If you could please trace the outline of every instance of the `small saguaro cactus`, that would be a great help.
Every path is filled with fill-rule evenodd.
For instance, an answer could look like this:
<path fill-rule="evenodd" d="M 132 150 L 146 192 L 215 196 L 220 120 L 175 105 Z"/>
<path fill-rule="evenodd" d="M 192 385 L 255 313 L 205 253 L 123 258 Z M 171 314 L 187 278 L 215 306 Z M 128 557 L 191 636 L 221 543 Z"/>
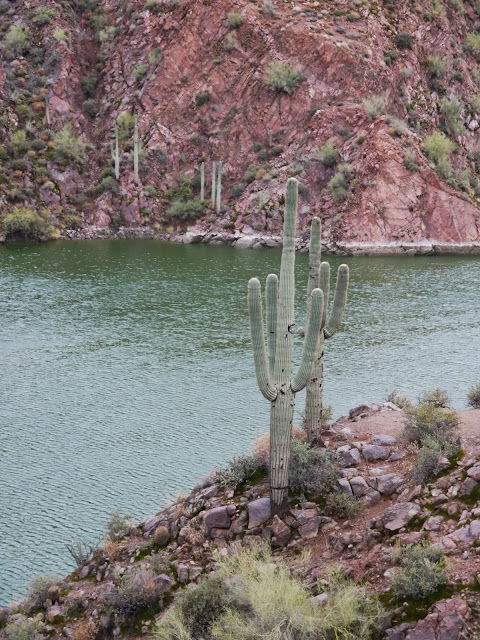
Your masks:
<path fill-rule="evenodd" d="M 211 206 L 213 210 L 215 208 L 216 192 L 215 184 L 216 170 L 216 165 L 215 160 L 212 164 L 212 173 L 211 194 Z"/>
<path fill-rule="evenodd" d="M 123 151 L 120 155 L 119 148 L 119 138 L 118 127 L 116 124 L 115 129 L 115 148 L 110 142 L 111 157 L 114 162 L 115 174 L 116 179 L 119 180 L 120 172 L 120 163 L 123 156 Z"/>
<path fill-rule="evenodd" d="M 221 210 L 221 193 L 222 187 L 221 183 L 222 173 L 222 163 L 221 160 L 218 164 L 217 178 L 216 193 L 216 211 L 218 215 L 220 214 Z"/>
<path fill-rule="evenodd" d="M 296 393 L 305 387 L 309 379 L 323 315 L 324 296 L 320 288 L 313 288 L 307 300 L 307 324 L 300 365 L 296 375 L 292 377 L 294 348 L 294 294 L 295 238 L 298 192 L 298 181 L 291 177 L 287 183 L 284 223 L 284 235 L 280 274 L 280 279 L 274 273 L 267 276 L 265 293 L 267 338 L 266 345 L 262 310 L 261 287 L 258 278 L 252 278 L 248 284 L 248 303 L 252 344 L 257 381 L 262 395 L 271 402 L 270 421 L 270 467 L 269 471 L 271 514 L 281 512 L 288 504 L 288 478 L 292 424 Z"/>
<path fill-rule="evenodd" d="M 326 262 L 321 262 L 321 222 L 319 218 L 312 219 L 309 259 L 309 276 L 307 290 L 308 298 L 318 287 L 322 290 L 324 297 L 324 303 L 322 319 L 311 372 L 307 385 L 305 417 L 305 425 L 308 441 L 313 443 L 319 441 L 321 432 L 323 407 L 323 374 L 324 340 L 333 337 L 341 325 L 345 309 L 349 282 L 349 269 L 347 265 L 343 264 L 338 268 L 336 285 L 332 308 L 328 315 L 328 308 L 330 285 L 330 265 Z"/>
<path fill-rule="evenodd" d="M 134 155 L 133 161 L 134 171 L 134 178 L 136 183 L 139 184 L 139 157 L 141 150 L 141 140 L 139 136 L 138 129 L 138 116 L 135 116 L 134 121 L 134 149 L 133 147 Z"/>
<path fill-rule="evenodd" d="M 205 164 L 206 163 L 202 162 L 200 168 L 200 200 L 204 202 L 205 186 Z"/>

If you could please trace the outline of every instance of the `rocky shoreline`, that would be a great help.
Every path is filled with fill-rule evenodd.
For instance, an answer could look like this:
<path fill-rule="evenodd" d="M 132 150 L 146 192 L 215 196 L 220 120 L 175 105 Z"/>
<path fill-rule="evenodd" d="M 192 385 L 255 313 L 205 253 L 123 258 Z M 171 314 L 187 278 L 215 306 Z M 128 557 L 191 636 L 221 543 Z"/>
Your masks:
<path fill-rule="evenodd" d="M 66 230 L 58 238 L 65 240 L 119 239 L 152 239 L 183 244 L 197 244 L 230 246 L 239 249 L 281 248 L 282 244 L 282 237 L 256 234 L 242 234 L 238 232 L 204 231 L 169 232 L 145 227 L 120 227 L 117 231 L 104 227 L 89 227 L 79 230 Z M 446 243 L 431 239 L 420 242 L 391 242 L 387 243 L 361 242 L 322 242 L 322 252 L 329 255 L 350 256 L 420 256 L 443 255 L 480 255 L 480 242 L 464 243 Z M 299 252 L 307 252 L 309 248 L 309 236 L 303 236 L 296 239 L 296 247 Z M 0 244 L 7 242 L 5 237 L 0 234 Z"/>

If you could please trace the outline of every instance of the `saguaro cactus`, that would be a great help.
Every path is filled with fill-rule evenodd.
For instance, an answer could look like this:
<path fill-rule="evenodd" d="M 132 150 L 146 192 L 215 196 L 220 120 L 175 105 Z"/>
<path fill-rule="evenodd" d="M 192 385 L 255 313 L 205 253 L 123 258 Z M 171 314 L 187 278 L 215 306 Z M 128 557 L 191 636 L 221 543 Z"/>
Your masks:
<path fill-rule="evenodd" d="M 305 419 L 305 425 L 309 442 L 315 442 L 319 440 L 321 431 L 323 407 L 323 376 L 324 340 L 333 337 L 341 325 L 346 304 L 349 279 L 349 270 L 347 265 L 343 264 L 338 268 L 336 285 L 332 308 L 328 315 L 328 308 L 330 285 L 330 265 L 326 262 L 321 262 L 321 220 L 315 217 L 312 221 L 309 258 L 309 276 L 307 290 L 308 298 L 318 287 L 322 290 L 324 297 L 324 304 L 321 324 L 310 376 L 307 385 Z"/>
<path fill-rule="evenodd" d="M 114 162 L 115 176 L 117 180 L 119 180 L 120 170 L 120 163 L 123 156 L 119 151 L 119 138 L 118 127 L 116 124 L 115 129 L 115 148 L 110 142 L 111 157 Z"/>
<path fill-rule="evenodd" d="M 215 160 L 212 164 L 212 173 L 211 194 L 211 206 L 213 210 L 215 208 L 216 192 L 215 183 L 216 169 L 216 165 Z"/>
<path fill-rule="evenodd" d="M 200 168 L 200 200 L 202 201 L 204 200 L 205 182 L 205 164 L 206 163 L 202 162 Z"/>
<path fill-rule="evenodd" d="M 221 182 L 222 174 L 222 163 L 221 160 L 218 164 L 217 178 L 216 195 L 216 211 L 218 215 L 220 214 L 221 210 L 221 194 L 222 186 Z"/>
<path fill-rule="evenodd" d="M 280 279 L 273 273 L 267 277 L 265 294 L 267 345 L 265 341 L 260 281 L 253 277 L 248 284 L 248 302 L 251 336 L 257 381 L 261 392 L 271 404 L 270 421 L 270 496 L 272 513 L 281 512 L 288 502 L 288 473 L 290 454 L 291 432 L 296 393 L 305 387 L 309 379 L 323 315 L 323 291 L 318 288 L 313 288 L 307 300 L 307 325 L 300 365 L 296 375 L 292 378 L 294 343 L 294 296 L 295 236 L 297 209 L 298 182 L 293 177 L 287 181 L 286 203 L 284 221 L 284 236 L 280 275 Z"/>
<path fill-rule="evenodd" d="M 134 121 L 134 149 L 133 147 L 134 155 L 133 161 L 134 169 L 134 178 L 136 183 L 139 184 L 139 156 L 141 149 L 141 140 L 139 136 L 138 129 L 138 116 L 135 116 Z"/>

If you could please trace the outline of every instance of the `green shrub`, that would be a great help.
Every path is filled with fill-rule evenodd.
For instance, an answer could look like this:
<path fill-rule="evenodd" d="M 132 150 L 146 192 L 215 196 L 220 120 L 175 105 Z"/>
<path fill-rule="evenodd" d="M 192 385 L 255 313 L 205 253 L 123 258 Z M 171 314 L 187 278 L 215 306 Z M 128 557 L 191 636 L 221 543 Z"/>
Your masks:
<path fill-rule="evenodd" d="M 96 103 L 94 99 L 91 98 L 84 101 L 82 106 L 84 112 L 88 117 L 93 119 L 96 116 L 97 112 L 97 107 Z"/>
<path fill-rule="evenodd" d="M 205 205 L 204 201 L 198 200 L 193 200 L 185 202 L 180 200 L 177 200 L 173 202 L 171 207 L 166 212 L 167 217 L 179 220 L 196 219 L 205 214 Z"/>
<path fill-rule="evenodd" d="M 439 388 L 435 388 L 435 389 L 424 392 L 421 397 L 420 400 L 421 403 L 427 403 L 431 404 L 435 407 L 440 408 L 444 408 L 448 406 L 450 402 L 450 399 L 446 390 Z"/>
<path fill-rule="evenodd" d="M 293 437 L 291 447 L 291 452 L 289 472 L 289 488 L 294 494 L 306 496 L 321 493 L 327 493 L 332 491 L 336 484 L 338 477 L 338 472 L 335 466 L 336 457 L 335 453 L 327 449 L 321 449 L 312 447 L 307 443 Z"/>
<path fill-rule="evenodd" d="M 396 405 L 401 409 L 406 410 L 412 408 L 413 404 L 410 398 L 405 394 L 398 393 L 395 389 L 387 397 L 385 401 L 390 402 Z"/>
<path fill-rule="evenodd" d="M 264 76 L 264 80 L 267 86 L 272 90 L 284 92 L 291 95 L 297 87 L 299 83 L 307 79 L 299 71 L 279 61 L 272 61 L 266 68 Z"/>
<path fill-rule="evenodd" d="M 464 106 L 462 102 L 455 96 L 450 99 L 444 98 L 440 99 L 438 103 L 440 111 L 443 116 L 445 127 L 448 133 L 453 136 L 462 135 L 466 130 L 463 121 L 460 120 L 460 116 Z"/>
<path fill-rule="evenodd" d="M 440 459 L 445 456 L 441 446 L 437 442 L 432 442 L 429 446 L 425 446 L 417 450 L 417 454 L 413 468 L 413 479 L 416 484 L 423 484 L 436 475 L 442 470 L 440 463 Z"/>
<path fill-rule="evenodd" d="M 266 17 L 273 17 L 276 15 L 276 11 L 275 6 L 271 0 L 264 0 L 261 10 L 262 14 Z"/>
<path fill-rule="evenodd" d="M 223 41 L 223 46 L 224 50 L 228 51 L 232 51 L 232 50 L 237 48 L 237 42 L 235 37 L 233 33 L 228 33 L 225 37 Z"/>
<path fill-rule="evenodd" d="M 129 111 L 122 112 L 117 118 L 116 122 L 118 126 L 119 140 L 124 142 L 130 139 L 132 130 L 134 125 L 134 117 Z"/>
<path fill-rule="evenodd" d="M 43 140 L 39 138 L 36 139 L 31 142 L 31 148 L 36 151 L 43 150 L 46 146 L 46 142 Z"/>
<path fill-rule="evenodd" d="M 40 640 L 44 638 L 45 624 L 37 618 L 28 619 L 23 615 L 18 615 L 14 622 L 7 624 L 5 628 L 5 633 L 7 640 Z"/>
<path fill-rule="evenodd" d="M 98 185 L 97 189 L 98 193 L 103 193 L 107 192 L 115 194 L 119 193 L 119 186 L 117 181 L 114 177 L 109 175 L 101 179 Z"/>
<path fill-rule="evenodd" d="M 195 101 L 195 107 L 199 107 L 202 106 L 210 101 L 210 94 L 207 92 L 201 92 L 196 96 Z"/>
<path fill-rule="evenodd" d="M 133 76 L 135 80 L 139 83 L 143 81 L 147 74 L 148 73 L 149 65 L 145 63 L 146 64 L 140 64 L 136 63 L 133 69 Z"/>
<path fill-rule="evenodd" d="M 162 11 L 162 5 L 157 1 L 159 0 L 147 0 L 144 6 L 144 10 L 148 10 L 154 13 L 161 13 Z"/>
<path fill-rule="evenodd" d="M 135 619 L 138 614 L 157 605 L 159 600 L 160 592 L 155 573 L 151 570 L 142 569 L 144 570 L 133 569 L 121 577 L 113 592 L 109 593 L 106 599 L 107 606 L 117 617 L 122 622 L 132 622 L 132 618 Z"/>
<path fill-rule="evenodd" d="M 385 122 L 390 126 L 391 130 L 397 137 L 401 137 L 405 132 L 407 127 L 404 121 L 394 116 L 386 116 Z"/>
<path fill-rule="evenodd" d="M 109 519 L 105 524 L 105 535 L 107 539 L 116 542 L 128 534 L 132 526 L 130 515 L 126 514 L 121 514 L 118 508 L 111 512 Z"/>
<path fill-rule="evenodd" d="M 29 584 L 28 593 L 28 599 L 34 608 L 43 607 L 48 597 L 48 592 L 51 587 L 58 584 L 61 580 L 59 576 L 55 574 L 45 574 L 33 578 Z"/>
<path fill-rule="evenodd" d="M 85 144 L 78 138 L 74 135 L 71 123 L 66 123 L 60 131 L 54 134 L 53 139 L 54 146 L 53 149 L 53 154 L 54 158 L 57 162 L 66 163 L 70 162 L 79 163 L 83 162 L 85 159 Z"/>
<path fill-rule="evenodd" d="M 320 148 L 316 148 L 314 151 L 315 157 L 327 167 L 331 167 L 336 164 L 339 153 L 338 149 L 336 149 L 332 141 L 327 141 L 325 145 Z"/>
<path fill-rule="evenodd" d="M 246 188 L 245 184 L 243 183 L 234 184 L 231 190 L 231 197 L 233 198 L 237 198 L 243 194 Z"/>
<path fill-rule="evenodd" d="M 21 206 L 16 206 L 13 211 L 5 216 L 1 223 L 4 234 L 8 238 L 20 237 L 28 239 L 43 240 L 50 238 L 52 229 L 50 223 L 41 216 L 34 210 L 30 208 Z"/>
<path fill-rule="evenodd" d="M 235 29 L 239 28 L 243 23 L 244 21 L 244 16 L 239 13 L 231 12 L 227 14 L 227 20 L 229 24 L 229 26 Z"/>
<path fill-rule="evenodd" d="M 11 57 L 21 56 L 26 52 L 29 46 L 29 35 L 30 35 L 28 27 L 22 24 L 15 24 L 10 27 L 5 37 L 4 44 L 6 53 Z"/>
<path fill-rule="evenodd" d="M 53 33 L 53 37 L 57 40 L 66 43 L 67 41 L 67 35 L 64 29 L 56 28 Z"/>
<path fill-rule="evenodd" d="M 86 96 L 90 98 L 94 96 L 94 95 L 98 80 L 98 77 L 96 73 L 87 74 L 83 80 L 82 85 L 83 90 Z"/>
<path fill-rule="evenodd" d="M 396 61 L 398 59 L 398 55 L 396 51 L 392 49 L 389 49 L 384 52 L 384 61 L 388 66 L 392 66 Z"/>
<path fill-rule="evenodd" d="M 179 595 L 174 605 L 161 620 L 155 635 L 158 640 L 190 640 L 204 638 L 220 640 L 289 640 L 297 639 L 326 640 L 373 640 L 377 635 L 381 625 L 382 611 L 375 596 L 369 595 L 365 587 L 358 585 L 346 578 L 339 566 L 330 570 L 327 576 L 328 586 L 320 588 L 328 594 L 327 602 L 321 607 L 312 600 L 311 593 L 299 580 L 291 576 L 288 567 L 281 561 L 275 561 L 265 548 L 244 549 L 239 548 L 221 563 L 219 570 L 199 584 L 189 586 L 184 593 Z"/>
<path fill-rule="evenodd" d="M 3 161 L 7 160 L 8 158 L 8 153 L 6 148 L 2 145 L 0 145 L 0 160 Z"/>
<path fill-rule="evenodd" d="M 422 147 L 429 159 L 433 162 L 438 173 L 445 178 L 451 174 L 452 170 L 449 160 L 450 153 L 454 150 L 455 144 L 442 133 L 438 132 L 435 132 L 425 138 L 423 142 Z"/>
<path fill-rule="evenodd" d="M 52 17 L 53 19 L 56 15 L 55 11 L 41 7 L 34 11 L 29 14 L 34 25 L 38 27 L 42 27 L 50 24 Z"/>
<path fill-rule="evenodd" d="M 355 22 L 359 20 L 360 20 L 360 14 L 356 11 L 351 11 L 346 14 L 346 19 L 351 22 Z"/>
<path fill-rule="evenodd" d="M 446 71 L 447 65 L 447 59 L 438 57 L 439 56 L 431 55 L 428 58 L 428 70 L 432 78 L 440 79 L 444 77 Z"/>
<path fill-rule="evenodd" d="M 474 408 L 480 408 L 480 383 L 478 383 L 472 387 L 468 393 L 467 397 L 468 399 L 468 405 Z"/>
<path fill-rule="evenodd" d="M 410 34 L 405 32 L 399 32 L 395 37 L 395 43 L 398 49 L 402 50 L 411 49 L 414 41 L 414 37 Z"/>
<path fill-rule="evenodd" d="M 393 592 L 398 599 L 408 598 L 414 600 L 424 599 L 436 592 L 439 588 L 447 583 L 446 563 L 443 550 L 440 546 L 435 546 L 428 543 L 420 543 L 406 546 L 402 549 L 398 558 L 401 568 L 393 575 L 391 584 Z"/>
<path fill-rule="evenodd" d="M 326 502 L 326 508 L 327 512 L 342 518 L 353 518 L 358 512 L 361 506 L 359 498 L 343 492 L 336 491 L 327 495 Z"/>
<path fill-rule="evenodd" d="M 339 165 L 337 173 L 330 179 L 329 186 L 333 197 L 338 200 L 345 200 L 348 195 L 348 189 L 350 181 L 352 177 L 352 171 L 349 165 L 344 163 Z"/>
<path fill-rule="evenodd" d="M 226 467 L 220 470 L 217 474 L 216 479 L 219 485 L 222 490 L 235 489 L 240 484 L 247 481 L 255 472 L 265 468 L 263 463 L 257 456 L 250 454 L 244 454 L 234 458 L 228 463 Z"/>
<path fill-rule="evenodd" d="M 419 167 L 415 153 L 410 151 L 405 154 L 404 164 L 405 168 L 412 172 L 415 172 L 419 170 Z"/>
<path fill-rule="evenodd" d="M 10 141 L 9 146 L 11 151 L 14 156 L 19 156 L 24 154 L 28 150 L 28 145 L 26 139 L 26 131 L 19 129 L 13 135 Z"/>
<path fill-rule="evenodd" d="M 369 99 L 366 98 L 362 100 L 363 105 L 366 112 L 370 120 L 374 120 L 383 114 L 385 104 L 384 100 L 382 96 L 374 96 Z"/>
<path fill-rule="evenodd" d="M 425 446 L 430 446 L 435 443 L 439 444 L 446 454 L 451 456 L 458 429 L 459 419 L 454 411 L 434 406 L 434 404 L 428 402 L 424 402 L 407 410 L 407 417 L 405 423 L 405 434 L 411 441 L 416 442 Z"/>
<path fill-rule="evenodd" d="M 474 33 L 472 32 L 467 34 L 466 43 L 466 47 L 469 52 L 477 55 L 480 51 L 480 33 Z"/>

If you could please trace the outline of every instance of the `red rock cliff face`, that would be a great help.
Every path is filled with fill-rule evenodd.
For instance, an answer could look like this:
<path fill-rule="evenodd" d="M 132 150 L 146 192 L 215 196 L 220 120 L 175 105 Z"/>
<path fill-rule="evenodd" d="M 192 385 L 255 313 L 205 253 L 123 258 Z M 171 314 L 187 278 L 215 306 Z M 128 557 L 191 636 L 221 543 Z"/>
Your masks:
<path fill-rule="evenodd" d="M 275 2 L 275 16 L 266 16 L 261 4 L 243 0 L 230 2 L 201 0 L 174 2 L 100 2 L 105 24 L 96 38 L 87 13 L 63 8 L 54 1 L 18 4 L 15 20 L 29 21 L 27 9 L 50 5 L 60 18 L 71 21 L 73 40 L 71 52 L 66 44 L 46 38 L 61 60 L 50 77 L 49 106 L 50 128 L 57 132 L 67 120 L 93 145 L 85 168 L 57 172 L 58 197 L 47 204 L 68 205 L 67 183 L 72 191 L 98 184 L 100 170 L 111 163 L 106 144 L 112 140 L 115 119 L 125 112 L 138 115 L 144 154 L 140 184 L 134 184 L 128 134 L 125 141 L 119 188 L 101 195 L 90 188 L 81 210 L 86 223 L 107 224 L 115 218 L 128 225 L 170 225 L 165 216 L 172 198 L 167 189 L 187 178 L 194 179 L 194 193 L 198 192 L 198 168 L 204 159 L 209 193 L 211 161 L 223 161 L 222 211 L 219 216 L 210 211 L 195 225 L 200 230 L 237 230 L 247 233 L 279 233 L 282 222 L 281 209 L 285 180 L 295 174 L 301 183 L 300 227 L 306 228 L 313 215 L 322 216 L 326 241 L 368 242 L 415 241 L 471 242 L 479 240 L 479 201 L 475 192 L 477 167 L 474 155 L 478 140 L 476 52 L 466 47 L 468 34 L 475 32 L 475 14 L 471 5 L 440 3 L 435 14 L 428 2 L 374 5 L 367 2 Z M 461 100 L 457 131 L 449 134 L 458 147 L 451 156 L 452 171 L 440 179 L 421 147 L 424 137 L 445 124 L 437 101 L 455 95 Z M 300 71 L 305 78 L 291 94 L 269 90 L 264 79 L 266 66 L 276 59 Z M 100 59 L 99 79 L 95 95 L 98 114 L 91 120 L 84 115 L 82 81 Z M 351 167 L 344 200 L 333 196 L 329 183 L 342 161 Z M 316 158 L 316 149 L 330 140 L 339 151 L 337 166 L 328 168 Z M 383 113 L 373 120 L 368 117 L 362 100 L 383 96 Z M 11 59 L 3 63 L 8 76 L 2 95 L 19 91 L 8 77 L 12 64 L 25 62 Z M 428 60 L 433 55 L 444 59 L 444 70 L 435 77 Z M 233 30 L 227 19 L 228 12 L 243 14 L 243 24 Z M 411 49 L 399 48 L 398 33 L 413 35 Z M 406 169 L 406 158 L 410 158 L 419 170 Z M 404 130 L 391 120 L 392 115 L 405 122 Z M 13 128 L 3 130 L 7 145 Z"/>

